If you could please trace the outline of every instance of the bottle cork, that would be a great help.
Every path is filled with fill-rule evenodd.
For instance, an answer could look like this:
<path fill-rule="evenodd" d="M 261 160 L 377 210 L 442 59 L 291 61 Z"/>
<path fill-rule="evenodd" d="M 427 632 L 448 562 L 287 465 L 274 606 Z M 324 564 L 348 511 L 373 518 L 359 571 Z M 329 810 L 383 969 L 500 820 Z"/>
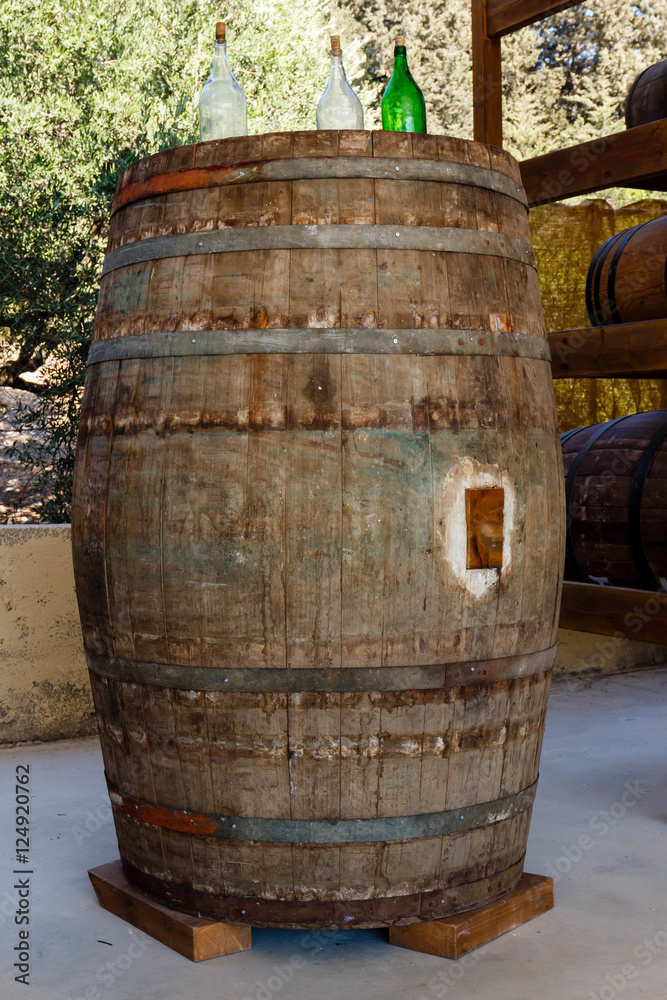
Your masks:
<path fill-rule="evenodd" d="M 400 35 L 396 37 L 395 42 L 395 46 L 405 46 L 405 37 L 401 35 Z"/>
<path fill-rule="evenodd" d="M 340 43 L 340 35 L 331 35 L 331 48 L 332 54 L 337 56 L 342 54 L 342 49 Z"/>
<path fill-rule="evenodd" d="M 225 37 L 226 29 L 225 22 L 219 21 L 216 24 L 216 42 L 221 43 L 225 43 Z"/>

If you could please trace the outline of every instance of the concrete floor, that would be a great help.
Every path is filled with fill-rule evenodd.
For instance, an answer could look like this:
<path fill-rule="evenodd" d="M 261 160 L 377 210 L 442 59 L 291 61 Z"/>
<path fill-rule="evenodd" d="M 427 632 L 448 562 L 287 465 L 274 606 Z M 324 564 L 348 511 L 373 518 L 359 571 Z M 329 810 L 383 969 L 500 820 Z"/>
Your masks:
<path fill-rule="evenodd" d="M 252 951 L 193 964 L 98 907 L 85 871 L 118 856 L 96 740 L 91 739 L 0 750 L 0 859 L 0 996 L 92 1000 L 119 998 L 214 1000 L 440 1000 L 446 996 L 462 1000 L 598 1000 L 667 998 L 667 670 L 618 675 L 592 682 L 572 681 L 555 684 L 548 716 L 540 785 L 533 815 L 526 870 L 557 875 L 555 909 L 454 963 L 390 946 L 383 931 L 340 931 L 319 938 L 306 931 L 255 930 Z M 30 991 L 14 981 L 15 901 L 12 888 L 15 863 L 13 806 L 15 766 L 30 763 L 32 794 L 32 886 Z"/>

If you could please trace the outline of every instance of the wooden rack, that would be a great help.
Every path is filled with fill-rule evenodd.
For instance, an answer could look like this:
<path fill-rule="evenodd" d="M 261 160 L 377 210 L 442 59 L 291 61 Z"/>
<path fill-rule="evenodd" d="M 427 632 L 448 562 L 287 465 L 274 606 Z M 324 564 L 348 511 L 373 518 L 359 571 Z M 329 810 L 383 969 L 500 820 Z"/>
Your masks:
<path fill-rule="evenodd" d="M 667 118 L 523 161 L 519 166 L 530 207 L 619 186 L 667 192 Z M 667 378 L 667 319 L 554 332 L 549 334 L 554 378 L 585 377 Z M 578 0 L 472 0 L 474 139 L 502 147 L 502 37 L 578 4 Z M 565 581 L 560 626 L 577 630 L 664 643 L 667 632 L 667 598 L 653 593 Z M 657 610 L 644 621 L 641 610 L 656 603 Z M 642 627 L 637 625 L 637 608 Z"/>

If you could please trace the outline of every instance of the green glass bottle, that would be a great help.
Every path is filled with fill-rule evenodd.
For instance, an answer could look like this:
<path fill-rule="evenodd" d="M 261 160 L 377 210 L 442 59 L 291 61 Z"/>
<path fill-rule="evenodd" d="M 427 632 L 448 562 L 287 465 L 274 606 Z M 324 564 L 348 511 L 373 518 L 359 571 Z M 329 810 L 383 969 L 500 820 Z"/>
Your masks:
<path fill-rule="evenodd" d="M 398 36 L 395 41 L 393 74 L 382 97 L 382 125 L 384 130 L 400 131 L 422 133 L 426 133 L 426 112 L 424 96 L 411 74 L 407 62 L 405 40 L 403 36 Z"/>

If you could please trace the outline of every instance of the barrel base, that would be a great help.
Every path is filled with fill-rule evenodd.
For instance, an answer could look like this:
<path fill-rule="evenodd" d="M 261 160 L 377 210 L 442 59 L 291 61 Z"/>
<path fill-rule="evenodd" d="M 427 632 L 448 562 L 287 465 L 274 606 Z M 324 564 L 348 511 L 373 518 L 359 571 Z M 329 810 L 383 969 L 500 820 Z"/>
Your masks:
<path fill-rule="evenodd" d="M 123 869 L 130 883 L 142 892 L 164 905 L 181 912 L 236 924 L 264 927 L 299 929 L 374 928 L 406 925 L 422 921 L 431 921 L 485 905 L 512 891 L 522 876 L 524 858 L 500 873 L 473 882 L 443 890 L 400 896 L 350 900 L 278 900 L 208 894 L 187 885 L 169 882 L 142 871 L 123 858 Z"/>
<path fill-rule="evenodd" d="M 88 870 L 88 874 L 100 906 L 194 962 L 248 950 L 252 947 L 252 933 L 250 927 L 229 924 L 191 916 L 167 907 L 149 898 L 132 887 L 123 871 L 120 860 Z"/>
<path fill-rule="evenodd" d="M 456 959 L 478 948 L 552 908 L 554 904 L 553 879 L 547 876 L 524 873 L 515 889 L 502 897 L 470 912 L 431 922 L 423 922 L 405 927 L 391 927 L 389 933 L 390 943 L 408 949 L 451 959 Z"/>

